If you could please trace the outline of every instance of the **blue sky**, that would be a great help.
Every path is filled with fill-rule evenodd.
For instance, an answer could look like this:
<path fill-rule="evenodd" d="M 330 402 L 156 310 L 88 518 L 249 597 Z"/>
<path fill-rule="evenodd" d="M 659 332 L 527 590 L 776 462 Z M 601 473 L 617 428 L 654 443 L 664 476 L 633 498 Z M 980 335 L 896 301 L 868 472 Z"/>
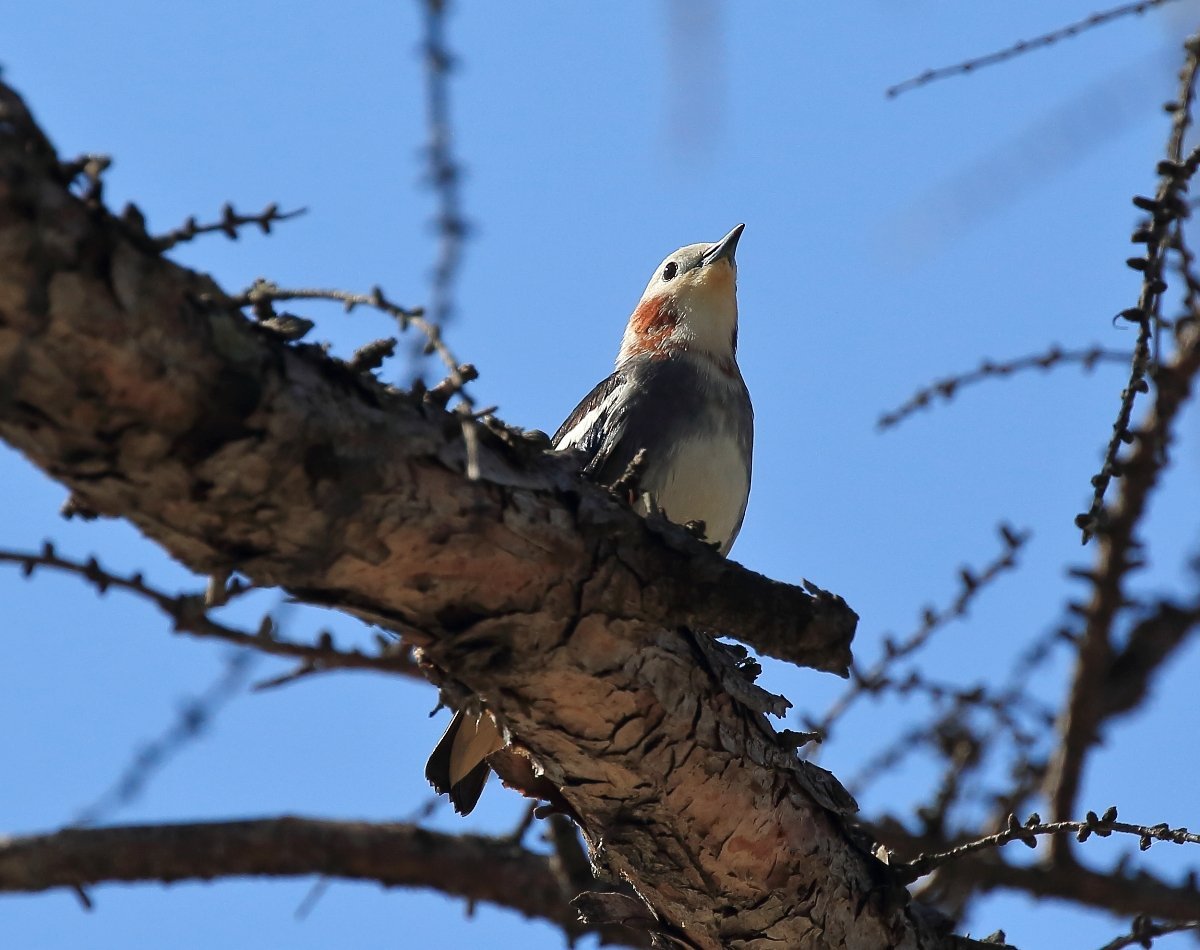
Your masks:
<path fill-rule="evenodd" d="M 655 264 L 678 245 L 716 239 L 740 220 L 741 365 L 757 409 L 755 484 L 734 559 L 780 580 L 808 579 L 842 594 L 862 617 L 856 653 L 870 661 L 883 634 L 911 631 L 924 604 L 951 601 L 960 563 L 982 565 L 999 550 L 994 527 L 1002 519 L 1035 532 L 1018 571 L 990 590 L 919 658 L 930 675 L 967 683 L 1005 672 L 1021 647 L 1062 620 L 1070 566 L 1090 563 L 1071 521 L 1085 506 L 1122 383 L 1122 368 L 1066 369 L 978 387 L 883 434 L 874 421 L 934 377 L 1058 344 L 1130 347 L 1133 333 L 1110 318 L 1136 301 L 1139 276 L 1125 268 L 1134 194 L 1150 191 L 1168 126 L 1157 105 L 1173 95 L 1179 46 L 1198 4 L 1181 2 L 1002 66 L 886 100 L 883 89 L 914 74 L 1089 15 L 1090 3 L 698 3 L 700 29 L 683 27 L 675 3 L 616 0 L 607 4 L 457 4 L 450 20 L 454 123 L 472 232 L 448 341 L 482 371 L 473 393 L 511 423 L 551 431 L 611 365 L 625 319 Z M 98 151 L 115 156 L 104 193 L 114 209 L 135 200 L 156 232 L 216 214 L 225 200 L 255 211 L 270 201 L 311 210 L 270 237 L 210 238 L 172 253 L 235 291 L 261 275 L 288 286 L 384 287 L 397 301 L 418 306 L 428 296 L 433 198 L 422 182 L 423 84 L 416 3 L 253 3 L 20 4 L 6 15 L 0 63 L 65 156 Z M 1 750 L 0 826 L 13 833 L 55 829 L 108 788 L 136 749 L 168 727 L 180 704 L 218 678 L 227 658 L 219 647 L 174 638 L 149 608 L 115 594 L 99 600 L 74 580 L 2 570 L 0 589 L 5 658 L 0 675 Z M 432 687 L 349 673 L 239 697 L 113 821 L 179 820 L 297 812 L 333 817 L 404 818 L 428 799 L 420 764 L 442 728 Z M 0 925 L 17 948 L 278 946 L 399 945 L 561 947 L 558 931 L 485 906 L 474 914 L 440 896 L 335 882 L 303 922 L 293 916 L 311 881 L 98 888 L 90 915 L 68 894 L 0 898 Z M 1086 777 L 1086 808 L 1116 803 L 1130 820 L 1196 825 L 1196 758 L 1170 753 L 1178 728 L 1195 729 L 1196 644 L 1159 683 L 1149 710 L 1115 727 Z M 61 549 L 184 588 L 197 583 L 123 524 L 61 522 L 62 489 L 0 447 L 4 546 L 32 548 L 52 536 Z M 1200 444 L 1196 412 L 1185 417 L 1173 467 L 1151 514 L 1152 562 L 1138 590 L 1178 591 L 1198 535 Z M 1124 928 L 1120 921 L 1001 895 L 983 901 L 969 924 L 980 935 L 1002 927 L 1019 947 L 1098 946 Z M 921 711 L 919 705 L 861 703 L 821 754 L 821 763 L 846 776 Z M 393 330 L 384 317 L 317 306 L 305 311 L 340 354 Z M 826 676 L 769 665 L 767 679 L 802 711 L 819 715 L 843 684 Z M 430 823 L 445 829 L 507 831 L 523 804 L 496 784 L 468 821 L 438 810 Z M 920 758 L 864 795 L 865 809 L 903 812 L 933 781 Z M 366 635 L 355 623 L 296 611 L 287 620 L 296 636 L 330 623 L 346 639 Z M 1038 674 L 1038 690 L 1055 697 L 1069 668 L 1062 655 Z M 1150 856 L 1163 873 L 1179 876 L 1189 855 L 1157 846 Z M 239 615 L 247 621 L 276 602 L 267 593 Z M 1110 862 L 1121 847 L 1108 842 L 1084 856 Z M 1134 748 L 1154 767 L 1128 766 Z"/>

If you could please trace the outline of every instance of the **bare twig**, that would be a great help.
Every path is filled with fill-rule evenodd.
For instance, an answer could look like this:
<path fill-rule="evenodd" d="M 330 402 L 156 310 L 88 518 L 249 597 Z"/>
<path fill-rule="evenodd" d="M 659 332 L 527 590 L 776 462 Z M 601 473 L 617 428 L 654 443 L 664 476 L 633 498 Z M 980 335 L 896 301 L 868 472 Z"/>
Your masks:
<path fill-rule="evenodd" d="M 1152 826 L 1139 825 L 1117 821 L 1117 808 L 1111 806 L 1101 817 L 1090 811 L 1083 821 L 1060 821 L 1043 823 L 1036 813 L 1030 816 L 1023 825 L 1011 814 L 1003 831 L 963 843 L 947 851 L 931 854 L 922 854 L 902 865 L 894 866 L 897 874 L 910 881 L 929 873 L 951 860 L 984 849 L 1000 847 L 1017 839 L 1030 848 L 1035 848 L 1037 836 L 1073 834 L 1080 843 L 1093 836 L 1107 837 L 1114 833 L 1138 836 L 1140 850 L 1148 850 L 1155 840 L 1180 844 L 1200 844 L 1200 834 L 1191 833 L 1185 828 L 1170 828 L 1165 822 Z"/>
<path fill-rule="evenodd" d="M 379 649 L 378 656 L 387 658 L 391 664 L 389 672 L 406 675 L 412 678 L 422 680 L 426 678 L 419 665 L 410 645 L 401 640 L 389 640 L 377 635 L 376 639 Z M 251 691 L 262 692 L 290 685 L 299 681 L 335 670 L 337 667 L 323 666 L 313 659 L 306 659 L 293 669 L 273 677 L 252 684 Z M 321 630 L 317 638 L 318 642 L 331 642 L 332 635 L 327 631 Z"/>
<path fill-rule="evenodd" d="M 514 844 L 523 844 L 524 840 L 535 820 L 538 807 L 538 801 L 528 802 L 521 819 L 512 831 L 506 836 L 506 840 L 510 841 Z"/>
<path fill-rule="evenodd" d="M 449 78 L 455 62 L 446 44 L 445 25 L 449 0 L 421 0 L 424 16 L 424 40 L 422 44 L 426 67 L 426 107 L 428 142 L 426 148 L 428 181 L 436 194 L 438 206 L 434 221 L 438 238 L 438 253 L 433 272 L 425 353 L 438 352 L 450 372 L 444 381 L 429 391 L 445 403 L 455 393 L 461 400 L 459 408 L 467 458 L 466 473 L 472 481 L 480 478 L 478 429 L 471 416 L 472 405 L 463 391 L 465 384 L 476 376 L 474 368 L 450 358 L 441 338 L 441 330 L 454 316 L 454 291 L 463 255 L 463 245 L 470 226 L 462 212 L 461 191 L 462 169 L 454 154 L 454 139 L 450 113 Z"/>
<path fill-rule="evenodd" d="M 1075 811 L 1084 765 L 1090 750 L 1101 740 L 1103 721 L 1143 694 L 1149 676 L 1193 624 L 1185 610 L 1180 617 L 1142 629 L 1130 658 L 1140 670 L 1136 676 L 1112 682 L 1119 655 L 1113 645 L 1117 617 L 1132 606 L 1125 588 L 1129 575 L 1145 564 L 1138 532 L 1166 464 L 1179 413 L 1189 400 L 1200 368 L 1200 332 L 1191 312 L 1175 322 L 1175 352 L 1151 366 L 1150 341 L 1152 331 L 1161 324 L 1160 307 L 1166 284 L 1162 277 L 1166 251 L 1183 243 L 1178 221 L 1188 213 L 1183 194 L 1200 161 L 1200 149 L 1180 160 L 1200 65 L 1200 33 L 1188 38 L 1178 97 L 1168 108 L 1175 114 L 1165 160 L 1159 163 L 1160 185 L 1155 199 L 1139 199 L 1137 203 L 1151 215 L 1151 223 L 1133 236 L 1148 243 L 1146 259 L 1135 259 L 1145 275 L 1138 307 L 1125 313 L 1140 324 L 1139 338 L 1127 386 L 1100 473 L 1092 479 L 1095 489 L 1091 509 L 1076 519 L 1086 541 L 1093 533 L 1099 538 L 1095 570 L 1078 573 L 1092 588 L 1089 602 L 1068 605 L 1083 620 L 1082 629 L 1074 633 L 1077 655 L 1069 696 L 1058 723 L 1059 742 L 1046 777 L 1045 791 L 1055 818 L 1062 820 Z M 1150 390 L 1144 375 L 1152 373 L 1155 391 L 1153 408 L 1135 431 L 1129 425 L 1135 395 Z M 1065 839 L 1054 839 L 1051 852 L 1056 863 L 1070 862 L 1070 843 Z M 1120 477 L 1120 496 L 1111 507 L 1104 506 L 1104 494 L 1112 477 Z M 1118 459 L 1118 449 L 1127 442 L 1133 446 L 1124 458 Z M 1112 685 L 1128 689 L 1123 696 L 1108 694 Z"/>
<path fill-rule="evenodd" d="M 1100 362 L 1127 362 L 1130 356 L 1125 352 L 1104 349 L 1098 346 L 1076 350 L 1064 350 L 1056 345 L 1044 353 L 1030 355 L 998 363 L 985 359 L 977 369 L 947 377 L 921 389 L 896 409 L 881 415 L 877 423 L 879 429 L 891 428 L 919 410 L 928 407 L 937 397 L 949 402 L 963 387 L 991 379 L 1005 378 L 1023 370 L 1034 369 L 1048 370 L 1060 365 L 1077 364 L 1089 372 Z"/>
<path fill-rule="evenodd" d="M 331 636 L 324 632 L 314 646 L 277 639 L 273 618 L 264 616 L 256 633 L 239 630 L 215 620 L 205 608 L 203 594 L 171 595 L 148 584 L 139 572 L 125 578 L 107 571 L 93 558 L 83 563 L 60 557 L 48 541 L 40 552 L 0 550 L 0 562 L 18 565 L 26 578 L 42 567 L 76 575 L 86 580 L 102 595 L 110 589 L 123 590 L 150 602 L 172 619 L 174 631 L 205 637 L 270 654 L 303 659 L 322 669 L 366 669 L 411 675 L 411 661 L 406 657 L 384 655 L 372 656 L 356 650 L 346 651 L 335 648 Z"/>
<path fill-rule="evenodd" d="M 910 754 L 923 747 L 936 745 L 947 721 L 962 723 L 969 711 L 978 710 L 993 717 L 996 725 L 993 735 L 980 743 L 991 748 L 1000 733 L 1007 733 L 1018 747 L 1028 746 L 1034 741 L 1036 732 L 1053 724 L 1054 712 L 1013 686 L 998 694 L 980 684 L 970 688 L 933 682 L 913 670 L 905 677 L 888 678 L 888 687 L 899 697 L 916 692 L 923 693 L 933 701 L 948 704 L 938 718 L 907 730 L 866 761 L 846 786 L 857 797 L 869 784 L 894 767 Z M 1018 717 L 1018 712 L 1024 712 L 1032 721 L 1032 728 L 1024 725 Z"/>
<path fill-rule="evenodd" d="M 439 327 L 425 318 L 423 308 L 405 308 L 388 299 L 381 288 L 375 286 L 367 295 L 332 289 L 284 289 L 270 282 L 260 280 L 241 295 L 231 300 L 234 305 L 255 307 L 288 300 L 323 300 L 342 303 L 348 314 L 358 306 L 367 306 L 392 316 L 402 331 L 412 325 L 426 337 L 426 351 L 437 354 L 448 371 L 447 381 L 439 385 L 447 400 L 454 394 L 467 406 L 473 409 L 473 402 L 464 390 L 465 385 L 478 376 L 473 366 L 459 362 L 444 341 Z"/>
<path fill-rule="evenodd" d="M 826 736 L 836 720 L 841 717 L 856 700 L 866 694 L 879 692 L 888 682 L 885 676 L 898 660 L 909 656 L 921 648 L 937 630 L 952 621 L 964 616 L 975 597 L 1002 573 L 1016 567 L 1016 554 L 1029 538 L 1029 532 L 1018 532 L 1005 525 L 1000 525 L 999 532 L 1004 546 L 1002 553 L 978 575 L 965 566 L 959 571 L 960 591 L 951 606 L 940 613 L 932 607 L 925 608 L 919 627 L 906 639 L 899 644 L 890 638 L 884 640 L 884 654 L 869 671 L 862 672 L 851 666 L 852 683 L 830 708 L 820 722 L 809 722 L 807 727 Z"/>
<path fill-rule="evenodd" d="M 447 378 L 426 393 L 443 408 L 454 395 L 460 400 L 454 411 L 459 415 L 466 449 L 468 477 L 476 481 L 480 476 L 478 434 L 473 400 L 465 391 L 466 384 L 479 376 L 473 365 L 459 362 L 444 341 L 439 324 L 426 319 L 422 308 L 406 309 L 388 299 L 377 285 L 367 295 L 329 289 L 283 289 L 272 283 L 261 280 L 232 301 L 235 305 L 268 310 L 274 302 L 299 299 L 341 302 L 348 313 L 358 306 L 368 306 L 392 316 L 402 331 L 412 325 L 426 336 L 425 352 L 436 353 L 448 370 Z M 379 353 L 372 353 L 363 365 L 368 365 Z"/>
<path fill-rule="evenodd" d="M 258 316 L 265 315 L 274 303 L 298 300 L 320 300 L 341 303 L 349 314 L 358 306 L 367 306 L 391 316 L 397 323 L 401 331 L 407 330 L 411 324 L 426 335 L 427 345 L 437 347 L 439 354 L 449 367 L 457 367 L 457 362 L 428 322 L 422 319 L 423 308 L 405 308 L 389 299 L 381 288 L 376 285 L 367 295 L 333 289 L 303 288 L 282 288 L 272 282 L 260 279 L 240 295 L 225 301 L 235 306 L 252 307 Z"/>
<path fill-rule="evenodd" d="M 1125 16 L 1143 13 L 1152 8 L 1165 5 L 1173 0 L 1139 0 L 1092 14 L 1081 20 L 1027 40 L 1018 41 L 1008 47 L 952 65 L 927 70 L 886 90 L 886 94 L 890 99 L 908 91 L 948 77 L 969 74 L 979 69 L 1009 60 L 1033 51 L 1044 48 Z"/>
<path fill-rule="evenodd" d="M 1060 744 L 1046 782 L 1055 817 L 1062 818 L 1074 809 L 1082 770 L 1088 750 L 1100 740 L 1100 727 L 1105 717 L 1120 710 L 1106 691 L 1114 664 L 1113 630 L 1118 614 L 1129 606 L 1124 584 L 1129 574 L 1143 564 L 1136 533 L 1166 462 L 1166 447 L 1170 444 L 1178 414 L 1187 402 L 1200 369 L 1200 331 L 1191 324 L 1180 335 L 1179 348 L 1172 360 L 1157 369 L 1155 407 L 1137 434 L 1132 453 L 1122 463 L 1121 493 L 1100 535 L 1097 570 L 1086 575 L 1093 592 L 1087 605 L 1074 604 L 1071 608 L 1083 617 L 1084 626 L 1077 638 L 1078 654 L 1068 703 L 1059 723 Z M 1164 619 L 1158 629 L 1144 629 L 1138 643 L 1130 642 L 1141 665 L 1149 658 L 1146 676 L 1175 648 L 1168 641 L 1178 641 L 1192 624 L 1185 609 L 1180 617 Z"/>
<path fill-rule="evenodd" d="M 610 487 L 615 494 L 628 498 L 640 496 L 639 484 L 647 464 L 648 450 L 640 447 L 631 459 L 622 473 Z"/>
<path fill-rule="evenodd" d="M 1049 862 L 1009 862 L 997 848 L 987 848 L 959 857 L 923 880 L 915 895 L 924 901 L 936 897 L 940 902 L 948 895 L 952 901 L 959 895 L 981 896 L 1001 888 L 1037 898 L 1063 900 L 1121 915 L 1148 914 L 1160 919 L 1192 920 L 1200 903 L 1200 890 L 1195 873 L 1190 873 L 1177 883 L 1168 882 L 1142 869 L 1132 872 L 1125 859 L 1105 870 L 1095 870 L 1078 863 L 1057 864 Z M 909 854 L 925 850 L 942 849 L 945 845 L 935 844 L 933 849 L 921 837 L 913 835 L 894 819 L 871 824 L 871 834 L 897 854 Z M 1070 837 L 1064 834 L 1050 837 L 1052 841 Z"/>
<path fill-rule="evenodd" d="M 1130 931 L 1105 944 L 1100 950 L 1117 950 L 1136 945 L 1145 948 L 1151 947 L 1154 939 L 1161 936 L 1189 930 L 1200 930 L 1200 920 L 1158 923 L 1144 915 L 1138 915 L 1133 921 Z"/>
<path fill-rule="evenodd" d="M 1122 472 L 1118 456 L 1121 446 L 1134 440 L 1129 426 L 1136 396 L 1150 389 L 1145 378 L 1151 360 L 1150 337 L 1160 326 L 1162 297 L 1167 288 L 1164 272 L 1166 252 L 1179 239 L 1175 224 L 1189 213 L 1184 195 L 1200 161 L 1200 149 L 1194 150 L 1184 161 L 1183 150 L 1200 63 L 1200 33 L 1189 38 L 1185 44 L 1186 57 L 1177 98 L 1171 105 L 1173 119 L 1164 161 L 1158 164 L 1159 183 L 1155 198 L 1135 197 L 1134 204 L 1151 215 L 1150 224 L 1134 233 L 1133 241 L 1146 244 L 1146 256 L 1130 258 L 1128 264 L 1144 275 L 1137 305 L 1123 312 L 1121 316 L 1139 325 L 1139 332 L 1132 359 L 1129 380 L 1122 394 L 1118 413 L 1099 473 L 1092 478 L 1093 496 L 1089 510 L 1076 517 L 1085 544 L 1094 534 L 1107 528 L 1104 497 L 1111 480 Z"/>
<path fill-rule="evenodd" d="M 225 203 L 222 208 L 220 221 L 200 225 L 194 216 L 188 218 L 182 226 L 164 234 L 152 238 L 154 244 L 160 251 L 166 251 L 182 243 L 194 240 L 198 235 L 220 232 L 232 240 L 239 238 L 239 229 L 250 226 L 257 226 L 265 234 L 270 234 L 272 224 L 294 218 L 306 213 L 307 209 L 303 208 L 288 212 L 280 212 L 276 203 L 270 203 L 259 214 L 242 214 L 237 212 L 231 203 Z"/>

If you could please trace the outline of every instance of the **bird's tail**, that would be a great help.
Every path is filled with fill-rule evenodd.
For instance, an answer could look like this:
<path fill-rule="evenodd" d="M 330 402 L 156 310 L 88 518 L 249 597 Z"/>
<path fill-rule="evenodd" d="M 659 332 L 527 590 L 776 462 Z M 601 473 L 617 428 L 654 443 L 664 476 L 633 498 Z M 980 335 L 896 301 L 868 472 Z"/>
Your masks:
<path fill-rule="evenodd" d="M 504 743 L 491 716 L 486 713 L 472 714 L 462 709 L 455 713 L 446 731 L 429 757 L 425 772 L 426 778 L 439 794 L 447 794 L 456 812 L 464 816 L 470 813 L 478 802 L 490 771 L 486 758 L 490 754 L 503 748 Z"/>

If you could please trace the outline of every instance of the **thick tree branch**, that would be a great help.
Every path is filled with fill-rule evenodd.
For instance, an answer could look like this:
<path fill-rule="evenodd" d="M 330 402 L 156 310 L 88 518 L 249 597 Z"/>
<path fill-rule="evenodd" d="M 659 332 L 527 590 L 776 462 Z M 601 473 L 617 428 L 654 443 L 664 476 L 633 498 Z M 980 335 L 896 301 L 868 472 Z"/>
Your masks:
<path fill-rule="evenodd" d="M 469 626 L 473 617 L 541 610 L 546 596 L 569 602 L 579 582 L 603 567 L 636 575 L 642 589 L 634 600 L 609 599 L 614 615 L 715 630 L 743 639 L 765 654 L 844 674 L 855 618 L 840 599 L 780 584 L 730 564 L 673 526 L 647 524 L 600 490 L 579 482 L 569 459 L 556 459 L 509 429 L 495 426 L 480 432 L 482 481 L 463 480 L 466 452 L 458 419 L 356 373 L 314 347 L 289 347 L 250 324 L 209 279 L 167 262 L 129 225 L 70 197 L 52 150 L 12 92 L 0 86 L 0 435 L 103 514 L 127 517 L 187 565 L 206 573 L 236 568 L 262 585 L 279 585 L 368 610 L 431 638 Z M 451 507 L 430 512 L 433 498 Z"/>
<path fill-rule="evenodd" d="M 315 875 L 378 882 L 386 886 L 427 887 L 474 902 L 487 902 L 554 923 L 571 936 L 596 930 L 579 922 L 568 903 L 580 890 L 556 867 L 555 857 L 532 852 L 508 840 L 471 835 L 454 836 L 404 824 L 389 824 L 282 817 L 238 821 L 68 829 L 53 833 L 0 840 L 0 892 L 36 892 L 58 887 L 76 888 L 112 882 L 178 882 L 244 876 L 282 877 Z M 609 927 L 600 929 L 604 942 L 644 945 L 637 934 Z"/>
<path fill-rule="evenodd" d="M 458 416 L 389 388 L 308 346 L 290 346 L 247 321 L 209 279 L 172 265 L 139 230 L 72 196 L 54 153 L 12 92 L 0 86 L 0 434 L 95 511 L 128 519 L 186 565 L 208 574 L 237 570 L 258 585 L 271 585 L 382 620 L 416 643 L 443 684 L 479 698 L 512 739 L 510 755 L 527 760 L 580 824 L 596 863 L 635 885 L 662 931 L 695 947 L 938 947 L 963 945 L 909 897 L 886 866 L 859 846 L 844 822 L 855 803 L 829 773 L 801 760 L 763 715 L 781 704 L 755 688 L 735 659 L 700 630 L 733 635 L 763 652 L 824 670 L 845 672 L 856 617 L 837 596 L 775 583 L 725 561 L 681 528 L 639 518 L 606 492 L 577 480 L 572 460 L 545 453 L 543 444 L 485 419 L 475 428 L 478 478 L 468 478 L 464 429 Z"/>

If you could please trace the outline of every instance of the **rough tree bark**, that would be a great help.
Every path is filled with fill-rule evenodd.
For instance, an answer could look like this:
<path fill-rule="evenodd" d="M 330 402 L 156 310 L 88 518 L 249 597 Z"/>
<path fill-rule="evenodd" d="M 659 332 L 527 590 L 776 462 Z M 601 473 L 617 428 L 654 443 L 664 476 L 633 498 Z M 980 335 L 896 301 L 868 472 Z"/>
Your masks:
<path fill-rule="evenodd" d="M 694 947 L 944 947 L 967 943 L 942 931 L 847 830 L 854 803 L 831 775 L 800 760 L 764 717 L 784 704 L 759 690 L 703 631 L 726 633 L 770 654 L 821 670 L 845 673 L 855 617 L 838 597 L 771 582 L 722 559 L 681 529 L 643 521 L 605 492 L 577 481 L 570 462 L 500 424 L 477 423 L 481 479 L 467 479 L 462 418 L 355 372 L 314 347 L 287 345 L 247 319 L 211 280 L 164 260 L 134 222 L 71 194 L 69 176 L 15 94 L 0 85 L 0 435 L 97 513 L 128 519 L 177 559 L 201 573 L 237 570 L 254 581 L 377 616 L 423 648 L 432 673 L 455 696 L 479 696 L 578 819 L 598 866 L 631 882 L 657 918 L 657 930 Z"/>

